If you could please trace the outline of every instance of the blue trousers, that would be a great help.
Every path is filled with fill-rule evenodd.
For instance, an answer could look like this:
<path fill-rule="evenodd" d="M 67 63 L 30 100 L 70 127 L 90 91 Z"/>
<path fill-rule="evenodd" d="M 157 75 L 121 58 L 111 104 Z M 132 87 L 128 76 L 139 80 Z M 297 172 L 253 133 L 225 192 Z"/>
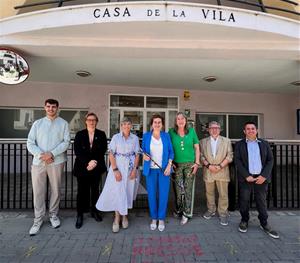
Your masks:
<path fill-rule="evenodd" d="M 146 182 L 148 194 L 148 201 L 150 212 L 150 216 L 152 219 L 159 220 L 165 220 L 168 202 L 169 191 L 170 185 L 170 178 L 169 176 L 165 176 L 161 170 L 159 169 L 150 169 L 150 172 L 148 176 L 146 176 Z"/>

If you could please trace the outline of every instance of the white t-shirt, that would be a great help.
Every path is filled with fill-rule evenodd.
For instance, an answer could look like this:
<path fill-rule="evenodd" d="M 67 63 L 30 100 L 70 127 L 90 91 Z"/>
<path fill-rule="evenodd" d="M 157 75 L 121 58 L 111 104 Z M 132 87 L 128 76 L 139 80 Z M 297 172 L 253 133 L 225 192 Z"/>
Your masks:
<path fill-rule="evenodd" d="M 163 150 L 163 146 L 161 138 L 158 140 L 152 136 L 151 138 L 150 147 L 150 154 L 153 160 L 161 167 L 162 167 L 162 160 Z M 153 161 L 151 161 L 151 165 L 150 167 L 155 169 L 160 168 L 156 165 L 155 165 Z"/>

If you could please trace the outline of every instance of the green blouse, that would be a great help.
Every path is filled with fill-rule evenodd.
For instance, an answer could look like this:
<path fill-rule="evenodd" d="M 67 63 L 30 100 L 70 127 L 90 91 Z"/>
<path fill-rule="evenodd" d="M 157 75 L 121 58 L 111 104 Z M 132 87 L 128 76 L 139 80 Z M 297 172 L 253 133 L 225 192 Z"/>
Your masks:
<path fill-rule="evenodd" d="M 168 130 L 171 138 L 172 143 L 175 156 L 174 161 L 174 162 L 178 163 L 193 162 L 195 161 L 195 151 L 194 146 L 195 144 L 199 144 L 199 140 L 195 131 L 194 128 L 189 128 L 189 130 L 188 134 L 187 134 L 182 137 L 176 133 L 176 131 L 172 128 Z"/>

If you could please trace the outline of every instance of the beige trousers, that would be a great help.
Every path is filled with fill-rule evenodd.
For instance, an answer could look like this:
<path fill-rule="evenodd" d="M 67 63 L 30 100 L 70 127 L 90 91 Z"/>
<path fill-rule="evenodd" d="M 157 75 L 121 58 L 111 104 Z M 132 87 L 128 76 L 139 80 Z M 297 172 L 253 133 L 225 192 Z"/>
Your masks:
<path fill-rule="evenodd" d="M 208 211 L 212 212 L 216 212 L 215 193 L 215 185 L 217 186 L 218 194 L 218 212 L 219 216 L 227 216 L 228 214 L 228 182 L 224 181 L 215 181 L 213 182 L 205 182 L 206 192 L 207 203 Z"/>
<path fill-rule="evenodd" d="M 34 213 L 35 217 L 34 221 L 38 221 L 42 220 L 45 215 L 46 211 L 46 206 L 45 201 L 47 190 L 47 178 L 48 176 L 51 191 L 49 209 L 49 216 L 57 215 L 59 210 L 60 196 L 60 191 L 62 172 L 63 174 L 64 163 L 55 165 L 32 165 L 32 170 L 31 174 L 32 178 L 34 209 Z"/>

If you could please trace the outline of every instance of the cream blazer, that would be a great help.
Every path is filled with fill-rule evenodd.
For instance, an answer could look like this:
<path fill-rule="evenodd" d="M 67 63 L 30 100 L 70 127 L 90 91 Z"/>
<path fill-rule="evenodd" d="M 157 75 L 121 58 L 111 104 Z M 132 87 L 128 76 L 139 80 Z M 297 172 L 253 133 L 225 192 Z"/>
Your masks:
<path fill-rule="evenodd" d="M 230 162 L 232 162 L 233 158 L 233 154 L 231 141 L 227 138 L 220 135 L 217 143 L 216 156 L 216 157 L 213 156 L 212 151 L 210 137 L 205 138 L 200 141 L 200 158 L 202 163 L 206 160 L 208 163 L 213 164 L 218 164 L 222 163 L 223 160 L 226 159 Z M 217 173 L 211 173 L 204 165 L 203 168 L 203 178 L 205 182 L 212 182 L 216 180 L 230 182 L 229 166 L 227 165 Z"/>

